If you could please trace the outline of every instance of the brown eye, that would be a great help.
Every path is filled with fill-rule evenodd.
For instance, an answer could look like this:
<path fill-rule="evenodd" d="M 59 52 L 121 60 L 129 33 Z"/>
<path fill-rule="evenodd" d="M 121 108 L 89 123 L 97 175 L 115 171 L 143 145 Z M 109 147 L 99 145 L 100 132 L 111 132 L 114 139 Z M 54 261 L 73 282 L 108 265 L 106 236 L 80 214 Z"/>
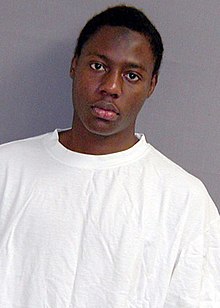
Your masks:
<path fill-rule="evenodd" d="M 104 64 L 98 63 L 100 62 L 96 62 L 91 64 L 90 63 L 90 67 L 94 70 L 99 71 L 104 71 L 105 69 L 103 65 Z"/>
<path fill-rule="evenodd" d="M 130 81 L 135 81 L 133 82 L 140 80 L 140 78 L 136 73 L 132 72 L 131 72 L 127 74 L 126 73 L 126 78 Z"/>

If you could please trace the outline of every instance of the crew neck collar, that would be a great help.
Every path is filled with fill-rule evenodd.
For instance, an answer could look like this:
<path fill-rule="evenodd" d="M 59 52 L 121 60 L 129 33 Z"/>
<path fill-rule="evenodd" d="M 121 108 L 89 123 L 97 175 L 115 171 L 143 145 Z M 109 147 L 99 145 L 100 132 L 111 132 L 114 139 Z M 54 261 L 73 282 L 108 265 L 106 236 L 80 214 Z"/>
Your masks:
<path fill-rule="evenodd" d="M 136 137 L 139 139 L 137 143 L 130 148 L 126 150 L 114 153 L 101 155 L 84 154 L 78 152 L 72 151 L 63 146 L 59 141 L 59 132 L 64 131 L 61 129 L 56 129 L 54 132 L 47 134 L 44 140 L 44 144 L 51 156 L 62 163 L 73 167 L 95 169 L 102 169 L 129 164 L 129 163 L 134 162 L 142 157 L 149 149 L 149 145 L 146 141 L 144 134 L 136 133 Z"/>

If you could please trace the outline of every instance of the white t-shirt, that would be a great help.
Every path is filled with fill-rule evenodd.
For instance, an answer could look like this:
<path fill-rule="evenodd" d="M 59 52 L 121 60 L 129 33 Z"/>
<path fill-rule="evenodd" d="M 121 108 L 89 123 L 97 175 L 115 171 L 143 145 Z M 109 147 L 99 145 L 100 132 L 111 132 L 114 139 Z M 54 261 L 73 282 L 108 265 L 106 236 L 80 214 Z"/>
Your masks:
<path fill-rule="evenodd" d="M 70 151 L 61 145 L 58 140 L 58 130 L 52 133 L 0 146 L 0 308 L 7 308 L 172 308 L 220 307 L 220 224 L 218 212 L 202 183 L 160 153 L 146 142 L 143 135 L 138 135 L 140 139 L 132 148 L 118 153 L 103 155 L 88 155 Z"/>

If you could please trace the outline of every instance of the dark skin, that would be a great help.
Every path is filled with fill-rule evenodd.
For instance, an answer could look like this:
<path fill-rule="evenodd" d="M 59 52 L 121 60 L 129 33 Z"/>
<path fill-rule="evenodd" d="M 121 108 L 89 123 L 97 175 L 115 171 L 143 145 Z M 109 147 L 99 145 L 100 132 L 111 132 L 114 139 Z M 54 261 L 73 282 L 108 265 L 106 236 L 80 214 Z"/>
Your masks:
<path fill-rule="evenodd" d="M 113 153 L 125 150 L 133 146 L 137 141 L 135 134 L 135 125 L 138 114 L 146 99 L 150 97 L 154 90 L 157 83 L 157 74 L 153 75 L 154 63 L 154 57 L 148 39 L 143 35 L 123 27 L 118 27 L 104 26 L 90 38 L 83 48 L 80 56 L 72 59 L 70 75 L 73 80 L 73 85 L 72 90 L 74 110 L 72 129 L 66 132 L 60 133 L 60 142 L 70 150 L 82 153 L 98 155 Z"/>

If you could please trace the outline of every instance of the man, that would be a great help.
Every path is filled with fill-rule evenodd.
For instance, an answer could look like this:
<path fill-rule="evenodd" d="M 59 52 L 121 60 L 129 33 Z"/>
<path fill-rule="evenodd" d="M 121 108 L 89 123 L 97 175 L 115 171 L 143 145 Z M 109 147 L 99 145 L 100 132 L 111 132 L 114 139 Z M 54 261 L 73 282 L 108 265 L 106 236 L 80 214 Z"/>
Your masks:
<path fill-rule="evenodd" d="M 136 118 L 144 102 L 153 92 L 157 83 L 163 47 L 159 33 L 143 13 L 132 7 L 118 6 L 104 11 L 90 20 L 80 34 L 69 74 L 73 80 L 73 94 L 74 114 L 72 128 L 35 137 L 1 146 L 0 155 L 0 308 L 107 308 L 220 307 L 220 271 L 219 267 L 220 227 L 218 212 L 202 183 L 169 160 L 146 142 L 144 135 L 135 133 Z"/>

